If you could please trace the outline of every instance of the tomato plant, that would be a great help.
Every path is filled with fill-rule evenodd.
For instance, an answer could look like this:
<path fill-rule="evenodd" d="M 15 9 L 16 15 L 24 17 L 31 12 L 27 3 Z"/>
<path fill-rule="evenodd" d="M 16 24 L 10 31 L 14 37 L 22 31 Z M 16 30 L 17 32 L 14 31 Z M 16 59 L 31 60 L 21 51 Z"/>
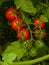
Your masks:
<path fill-rule="evenodd" d="M 8 8 L 5 13 L 5 15 L 8 20 L 12 20 L 16 19 L 17 15 L 18 17 L 18 12 L 16 8 L 14 7 L 10 7 L 12 8 Z"/>
<path fill-rule="evenodd" d="M 23 26 L 23 21 L 20 19 L 16 19 L 12 21 L 11 25 L 14 30 L 17 31 L 17 30 L 22 28 Z"/>
<path fill-rule="evenodd" d="M 35 0 L 37 1 L 31 0 L 1 0 L 0 3 L 0 45 L 4 46 L 3 47 L 3 51 L 2 52 L 2 47 L 0 47 L 0 65 L 49 65 L 49 60 L 46 59 L 49 59 L 49 0 L 37 0 L 39 1 Z"/>
<path fill-rule="evenodd" d="M 17 33 L 18 38 L 21 40 L 26 40 L 30 37 L 30 33 L 29 32 L 26 28 L 22 28 L 20 31 L 20 32 Z"/>
<path fill-rule="evenodd" d="M 34 26 L 37 28 L 44 28 L 45 26 L 45 22 L 43 22 L 40 18 L 36 18 L 34 21 Z"/>

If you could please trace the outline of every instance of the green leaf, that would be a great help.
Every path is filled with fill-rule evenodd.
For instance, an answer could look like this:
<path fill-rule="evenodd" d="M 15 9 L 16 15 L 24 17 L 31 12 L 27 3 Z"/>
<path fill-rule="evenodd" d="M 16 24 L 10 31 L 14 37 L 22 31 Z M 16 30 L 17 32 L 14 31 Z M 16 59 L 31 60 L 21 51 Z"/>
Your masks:
<path fill-rule="evenodd" d="M 48 18 L 44 15 L 41 15 L 40 18 L 42 21 L 47 22 L 48 22 Z"/>
<path fill-rule="evenodd" d="M 20 8 L 20 4 L 19 0 L 14 0 L 14 2 L 18 10 Z"/>
<path fill-rule="evenodd" d="M 37 10 L 36 9 L 33 5 L 32 1 L 30 0 L 14 0 L 14 2 L 17 8 L 19 8 L 24 11 L 28 13 L 31 13 L 36 14 Z"/>
<path fill-rule="evenodd" d="M 46 10 L 45 14 L 49 19 L 49 6 Z"/>
<path fill-rule="evenodd" d="M 3 58 L 5 54 L 13 53 L 17 55 L 17 60 L 20 60 L 26 52 L 26 49 L 22 47 L 24 46 L 22 46 L 20 41 L 14 41 L 16 42 L 12 42 L 11 45 L 10 44 L 4 52 L 3 52 L 2 56 Z"/>
<path fill-rule="evenodd" d="M 3 65 L 3 63 L 0 59 L 0 65 Z"/>
<path fill-rule="evenodd" d="M 18 56 L 14 53 L 7 53 L 9 54 L 5 54 L 2 59 L 3 61 L 10 64 L 11 62 L 12 64 L 12 60 L 13 62 L 16 58 Z"/>
<path fill-rule="evenodd" d="M 43 9 L 43 12 L 44 14 L 48 19 L 49 20 L 49 7 L 45 8 L 47 9 Z M 48 22 L 49 22 L 49 21 L 48 21 Z"/>
<path fill-rule="evenodd" d="M 13 46 L 17 48 L 21 48 L 22 41 L 15 41 L 11 43 L 11 46 Z"/>
<path fill-rule="evenodd" d="M 8 63 L 4 62 L 3 61 L 2 65 L 10 65 Z"/>

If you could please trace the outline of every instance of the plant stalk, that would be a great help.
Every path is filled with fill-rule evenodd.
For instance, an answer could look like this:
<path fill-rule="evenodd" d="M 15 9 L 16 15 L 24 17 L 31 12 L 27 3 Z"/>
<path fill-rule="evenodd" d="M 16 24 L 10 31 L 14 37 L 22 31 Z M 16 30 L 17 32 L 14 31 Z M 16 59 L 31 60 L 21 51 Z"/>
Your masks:
<path fill-rule="evenodd" d="M 19 62 L 14 62 L 10 65 L 23 65 L 34 64 L 41 62 L 45 60 L 49 59 L 49 55 L 47 55 L 42 57 L 41 57 L 37 59 L 27 61 Z"/>

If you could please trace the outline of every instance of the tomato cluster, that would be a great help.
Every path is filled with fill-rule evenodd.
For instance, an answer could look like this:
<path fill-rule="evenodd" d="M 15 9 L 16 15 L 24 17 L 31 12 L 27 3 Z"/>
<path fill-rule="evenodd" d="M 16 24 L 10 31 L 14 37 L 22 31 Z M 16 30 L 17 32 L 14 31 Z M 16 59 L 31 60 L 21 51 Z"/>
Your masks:
<path fill-rule="evenodd" d="M 24 27 L 23 28 L 24 23 L 19 17 L 18 19 L 19 13 L 17 9 L 12 7 L 13 8 L 9 8 L 7 9 L 5 15 L 6 13 L 6 17 L 7 19 L 12 21 L 11 26 L 16 32 L 17 30 L 17 34 L 16 34 L 19 39 L 22 40 L 26 40 L 30 37 L 30 33 L 28 29 Z"/>
<path fill-rule="evenodd" d="M 12 8 L 8 8 L 5 13 L 6 15 L 6 17 L 7 19 L 12 21 L 11 26 L 16 32 L 17 30 L 17 35 L 16 36 L 21 40 L 27 40 L 30 36 L 30 32 L 27 28 L 23 27 L 24 25 L 24 21 L 19 17 L 19 13 L 17 9 L 13 7 Z M 34 34 L 35 38 L 40 39 L 45 38 L 46 37 L 46 33 L 45 30 L 41 30 L 45 27 L 45 22 L 43 22 L 40 18 L 36 18 L 34 21 L 33 25 L 35 26 Z"/>
<path fill-rule="evenodd" d="M 46 23 L 39 18 L 36 18 L 34 21 L 33 25 L 35 26 L 34 34 L 35 38 L 40 39 L 42 39 L 46 37 L 46 31 L 44 29 Z"/>

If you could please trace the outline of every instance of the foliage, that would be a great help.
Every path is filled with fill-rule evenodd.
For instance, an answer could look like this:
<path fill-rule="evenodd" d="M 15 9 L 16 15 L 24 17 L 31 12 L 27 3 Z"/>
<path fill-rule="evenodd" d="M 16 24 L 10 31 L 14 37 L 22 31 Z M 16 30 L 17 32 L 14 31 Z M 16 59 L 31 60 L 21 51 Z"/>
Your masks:
<path fill-rule="evenodd" d="M 33 65 L 31 64 L 36 65 L 49 65 L 49 60 L 46 59 L 49 59 L 49 30 L 48 32 L 49 24 L 49 1 L 47 0 L 37 0 L 39 1 L 35 0 L 37 1 L 33 0 L 9 0 L 11 1 L 7 0 L 1 0 L 0 3 L 1 7 L 0 5 L 0 13 L 1 11 L 0 16 L 0 45 L 2 45 L 4 50 L 3 51 L 1 55 L 2 58 L 0 59 L 1 61 L 0 60 L 0 65 L 11 65 L 9 64 L 16 65 L 21 65 L 19 64 L 24 65 Z M 26 27 L 30 32 L 30 38 L 27 40 L 18 40 L 18 38 L 16 36 L 16 31 L 13 30 L 10 25 L 11 23 L 11 21 L 7 20 L 5 16 L 5 12 L 7 8 L 9 8 L 10 7 L 16 7 L 18 9 L 19 13 L 19 18 L 21 18 L 22 19 L 24 23 L 24 27 Z M 36 29 L 33 24 L 36 17 L 37 19 L 39 17 L 44 23 L 45 21 L 46 25 L 44 29 L 45 29 L 47 33 L 47 37 L 44 39 L 36 39 L 35 40 L 33 31 Z M 39 30 L 44 30 L 40 28 Z M 45 61 L 46 60 L 48 61 Z"/>
<path fill-rule="evenodd" d="M 4 56 L 6 54 L 11 53 L 15 53 L 17 56 L 17 60 L 20 60 L 26 52 L 26 49 L 21 46 L 20 41 L 16 41 L 16 42 L 11 43 L 11 45 L 7 47 L 7 49 L 3 52 L 2 56 Z M 20 52 L 21 52 L 21 53 L 20 54 Z"/>
<path fill-rule="evenodd" d="M 37 10 L 36 11 L 36 7 L 35 9 L 32 2 L 31 1 L 31 0 L 14 0 L 16 7 L 22 9 L 20 10 L 24 11 L 28 13 L 32 13 L 35 14 Z"/>

